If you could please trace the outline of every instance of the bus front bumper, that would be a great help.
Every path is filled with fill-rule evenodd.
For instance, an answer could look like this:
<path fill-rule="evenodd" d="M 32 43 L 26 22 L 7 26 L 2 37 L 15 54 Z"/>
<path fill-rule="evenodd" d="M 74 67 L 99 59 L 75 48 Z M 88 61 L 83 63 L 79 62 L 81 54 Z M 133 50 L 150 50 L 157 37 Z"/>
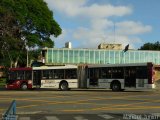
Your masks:
<path fill-rule="evenodd" d="M 18 89 L 20 87 L 12 84 L 8 84 L 4 86 L 6 87 L 4 88 L 9 89 Z"/>

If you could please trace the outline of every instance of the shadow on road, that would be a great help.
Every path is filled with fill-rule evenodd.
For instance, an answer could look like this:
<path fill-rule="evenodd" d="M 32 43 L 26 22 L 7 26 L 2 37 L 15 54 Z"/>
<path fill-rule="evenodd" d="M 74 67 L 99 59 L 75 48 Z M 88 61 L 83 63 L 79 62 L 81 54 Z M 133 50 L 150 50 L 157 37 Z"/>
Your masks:
<path fill-rule="evenodd" d="M 15 89 L 17 90 L 13 89 L 7 89 L 3 86 L 4 87 L 0 86 L 0 91 L 50 91 L 65 92 L 82 92 L 80 91 L 85 92 L 83 91 L 92 92 L 107 92 L 120 93 L 121 92 L 122 93 L 126 93 L 130 92 L 131 94 L 131 92 L 135 93 L 136 92 L 140 93 L 147 92 L 152 92 L 155 90 L 147 90 L 149 91 L 145 90 L 146 91 L 142 90 L 127 90 L 115 92 L 111 91 L 113 90 L 107 89 L 71 89 L 67 91 L 62 91 L 58 89 L 46 88 L 32 89 L 27 90 Z"/>

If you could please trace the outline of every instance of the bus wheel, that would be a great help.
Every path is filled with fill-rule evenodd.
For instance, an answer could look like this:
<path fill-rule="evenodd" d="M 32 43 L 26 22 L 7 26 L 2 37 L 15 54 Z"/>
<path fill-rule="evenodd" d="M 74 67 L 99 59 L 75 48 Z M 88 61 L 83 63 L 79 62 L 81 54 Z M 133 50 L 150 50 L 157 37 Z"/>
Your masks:
<path fill-rule="evenodd" d="M 28 87 L 26 83 L 23 83 L 21 86 L 22 91 L 23 90 L 27 90 Z"/>
<path fill-rule="evenodd" d="M 121 86 L 119 82 L 115 82 L 113 83 L 112 84 L 112 91 L 120 91 L 121 90 Z"/>
<path fill-rule="evenodd" d="M 60 89 L 63 91 L 65 91 L 69 89 L 68 87 L 68 83 L 66 82 L 61 82 L 60 85 Z"/>

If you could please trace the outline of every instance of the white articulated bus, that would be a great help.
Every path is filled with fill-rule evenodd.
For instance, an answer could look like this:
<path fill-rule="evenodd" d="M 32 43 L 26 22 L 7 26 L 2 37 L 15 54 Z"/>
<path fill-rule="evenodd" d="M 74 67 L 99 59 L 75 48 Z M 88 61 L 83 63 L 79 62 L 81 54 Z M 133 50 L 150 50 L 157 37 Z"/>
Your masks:
<path fill-rule="evenodd" d="M 82 65 L 75 65 L 53 66 L 46 66 L 27 68 L 27 73 L 30 73 L 30 77 L 26 80 L 24 79 L 26 75 L 26 69 L 19 69 L 17 68 L 12 70 L 12 68 L 9 72 L 13 74 L 9 74 L 8 78 L 12 78 L 13 79 L 8 79 L 7 89 L 8 88 L 27 88 L 55 88 L 63 90 L 68 90 L 71 88 L 81 88 L 79 89 L 88 88 L 96 88 L 96 89 L 100 88 L 111 89 L 114 91 L 118 91 L 131 88 L 134 89 L 151 89 L 155 88 L 154 79 L 155 81 L 155 73 L 154 68 L 152 63 L 135 63 L 131 64 L 102 64 L 86 65 L 88 64 Z M 15 76 L 14 79 L 10 75 Z M 22 76 L 20 80 L 18 76 Z M 25 87 L 23 87 L 24 85 L 25 83 Z M 19 74 L 16 73 L 18 72 Z"/>
<path fill-rule="evenodd" d="M 139 89 L 151 89 L 155 88 L 154 81 L 154 76 L 155 72 L 154 71 L 153 64 L 151 63 L 135 63 L 131 64 L 112 64 L 100 65 L 102 64 L 96 65 L 88 65 L 87 72 L 88 72 L 87 81 L 87 88 L 109 88 L 113 90 L 114 91 L 118 91 L 130 88 Z"/>
<path fill-rule="evenodd" d="M 42 88 L 60 88 L 62 90 L 68 90 L 70 88 L 78 88 L 77 70 L 77 66 L 73 65 L 67 65 L 65 66 L 45 66 L 37 67 L 33 67 L 33 80 L 32 87 L 35 88 L 39 87 Z"/>

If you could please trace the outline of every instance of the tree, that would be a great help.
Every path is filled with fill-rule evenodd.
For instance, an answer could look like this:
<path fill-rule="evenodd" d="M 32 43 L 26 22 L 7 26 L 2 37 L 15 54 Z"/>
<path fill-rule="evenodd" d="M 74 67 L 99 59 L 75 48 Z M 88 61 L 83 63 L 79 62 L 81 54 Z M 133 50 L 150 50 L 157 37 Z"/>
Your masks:
<path fill-rule="evenodd" d="M 139 50 L 160 50 L 160 42 L 158 41 L 154 43 L 149 43 L 149 42 L 144 44 L 144 45 L 139 48 Z"/>
<path fill-rule="evenodd" d="M 17 64 L 22 53 L 26 52 L 26 47 L 30 48 L 41 47 L 52 47 L 54 46 L 54 42 L 50 39 L 51 34 L 55 37 L 56 37 L 61 34 L 61 29 L 58 23 L 54 20 L 53 16 L 53 12 L 49 10 L 47 4 L 42 0 L 1 0 L 0 5 L 0 42 L 1 54 L 3 58 L 7 55 L 11 62 L 12 63 Z"/>

